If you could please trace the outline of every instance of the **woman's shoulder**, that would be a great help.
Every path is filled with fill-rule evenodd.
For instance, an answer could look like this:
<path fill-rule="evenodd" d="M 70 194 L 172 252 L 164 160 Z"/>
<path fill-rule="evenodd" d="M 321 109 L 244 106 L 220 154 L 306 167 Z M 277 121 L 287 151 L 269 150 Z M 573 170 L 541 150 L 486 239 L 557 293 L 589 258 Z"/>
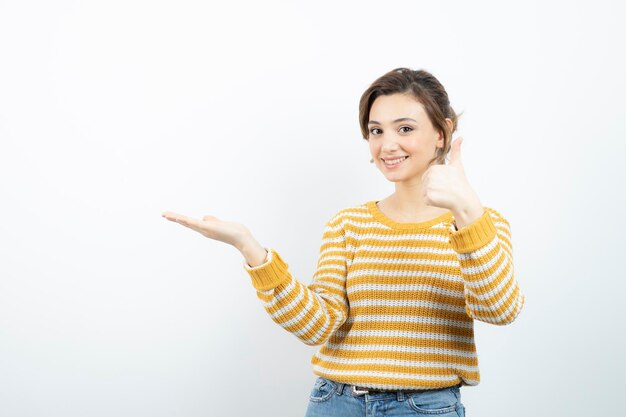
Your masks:
<path fill-rule="evenodd" d="M 369 201 L 365 202 L 357 203 L 337 209 L 333 212 L 328 221 L 330 223 L 335 223 L 343 221 L 347 218 L 354 217 L 362 217 L 368 213 L 368 207 Z"/>

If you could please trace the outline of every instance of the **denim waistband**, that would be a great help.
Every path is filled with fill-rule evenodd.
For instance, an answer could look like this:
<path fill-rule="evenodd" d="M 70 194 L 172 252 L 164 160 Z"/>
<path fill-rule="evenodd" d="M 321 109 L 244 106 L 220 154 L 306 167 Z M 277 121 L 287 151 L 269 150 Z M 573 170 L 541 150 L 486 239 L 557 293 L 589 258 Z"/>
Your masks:
<path fill-rule="evenodd" d="M 387 398 L 396 397 L 398 401 L 404 401 L 407 394 L 448 389 L 458 389 L 463 385 L 460 383 L 453 386 L 431 389 L 425 389 L 417 390 L 413 389 L 401 390 L 379 390 L 372 388 L 370 393 L 358 396 L 362 397 L 366 395 L 369 397 L 382 398 Z M 368 389 L 370 388 L 361 387 L 335 381 L 333 381 L 336 387 L 335 390 L 338 395 L 346 394 L 348 395 L 357 396 L 353 394 L 353 387 L 358 387 L 358 389 Z"/>

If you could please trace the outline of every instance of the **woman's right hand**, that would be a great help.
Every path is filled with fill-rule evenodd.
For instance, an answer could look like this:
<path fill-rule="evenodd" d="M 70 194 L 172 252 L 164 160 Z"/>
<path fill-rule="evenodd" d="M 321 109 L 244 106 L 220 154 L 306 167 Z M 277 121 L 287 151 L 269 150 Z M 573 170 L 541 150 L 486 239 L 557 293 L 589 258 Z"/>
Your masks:
<path fill-rule="evenodd" d="M 200 220 L 172 212 L 168 211 L 162 213 L 162 217 L 196 231 L 208 238 L 221 241 L 231 245 L 239 249 L 239 247 L 246 237 L 250 236 L 250 232 L 248 228 L 239 223 L 221 220 L 215 216 L 207 215 Z"/>

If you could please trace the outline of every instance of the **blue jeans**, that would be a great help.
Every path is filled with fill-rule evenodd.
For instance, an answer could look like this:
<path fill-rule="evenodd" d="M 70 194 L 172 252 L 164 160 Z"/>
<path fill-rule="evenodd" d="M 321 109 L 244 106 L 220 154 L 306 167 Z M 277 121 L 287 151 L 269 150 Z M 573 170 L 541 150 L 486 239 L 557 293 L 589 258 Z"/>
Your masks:
<path fill-rule="evenodd" d="M 461 401 L 460 385 L 440 389 L 424 390 L 406 393 L 402 391 L 356 395 L 352 390 L 352 385 L 336 382 L 322 377 L 318 377 L 311 392 L 306 417 L 408 417 L 412 416 L 465 417 L 465 408 Z"/>

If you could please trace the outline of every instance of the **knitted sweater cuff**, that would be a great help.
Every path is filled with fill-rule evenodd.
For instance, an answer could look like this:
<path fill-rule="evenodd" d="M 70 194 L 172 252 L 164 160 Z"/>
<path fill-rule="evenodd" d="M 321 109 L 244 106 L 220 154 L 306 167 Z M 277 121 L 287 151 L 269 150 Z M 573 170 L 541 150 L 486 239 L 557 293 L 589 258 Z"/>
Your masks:
<path fill-rule="evenodd" d="M 247 262 L 243 261 L 243 266 L 250 276 L 254 287 L 261 292 L 275 288 L 283 282 L 289 280 L 288 265 L 273 248 L 264 248 L 269 252 L 266 260 L 263 264 L 253 267 L 247 264 Z"/>
<path fill-rule="evenodd" d="M 470 224 L 453 233 L 452 231 L 450 238 L 450 243 L 458 253 L 469 253 L 484 246 L 493 240 L 496 235 L 496 228 L 487 209 L 484 209 L 484 213 L 480 217 Z"/>

